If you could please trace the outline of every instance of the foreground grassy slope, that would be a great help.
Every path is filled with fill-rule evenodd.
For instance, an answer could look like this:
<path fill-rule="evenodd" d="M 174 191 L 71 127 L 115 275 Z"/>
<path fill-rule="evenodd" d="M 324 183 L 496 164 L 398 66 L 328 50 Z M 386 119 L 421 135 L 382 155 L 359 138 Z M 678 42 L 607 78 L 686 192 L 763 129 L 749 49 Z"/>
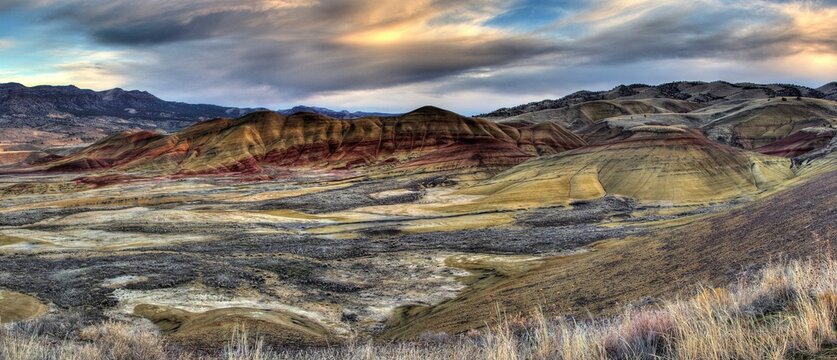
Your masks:
<path fill-rule="evenodd" d="M 645 298 L 668 297 L 688 291 L 696 282 L 714 286 L 726 284 L 743 271 L 783 257 L 798 258 L 820 253 L 837 241 L 837 231 L 834 227 L 837 215 L 837 172 L 830 172 L 801 185 L 721 214 L 708 216 L 689 223 L 658 229 L 654 235 L 598 244 L 591 252 L 549 259 L 536 269 L 518 274 L 512 274 L 464 292 L 458 297 L 435 306 L 410 309 L 410 313 L 390 328 L 386 337 L 405 338 L 415 337 L 427 331 L 461 332 L 483 326 L 485 319 L 492 319 L 498 307 L 512 313 L 525 312 L 536 306 L 545 306 L 549 313 L 604 314 L 618 312 L 623 305 Z"/>
<path fill-rule="evenodd" d="M 562 317 L 550 318 L 538 309 L 522 318 L 498 316 L 499 323 L 483 331 L 459 337 L 441 336 L 427 337 L 421 342 L 376 343 L 355 341 L 330 347 L 295 349 L 275 349 L 268 345 L 254 328 L 239 329 L 222 349 L 204 349 L 201 353 L 169 343 L 146 328 L 111 322 L 87 325 L 57 323 L 63 318 L 37 320 L 0 328 L 0 358 L 52 360 L 121 359 L 129 360 L 192 359 L 262 360 L 275 359 L 537 359 L 746 359 L 833 358 L 837 352 L 837 262 L 827 255 L 813 260 L 775 264 L 726 288 L 704 288 L 689 299 L 661 303 L 637 310 L 628 308 L 618 317 L 593 321 L 572 321 Z"/>

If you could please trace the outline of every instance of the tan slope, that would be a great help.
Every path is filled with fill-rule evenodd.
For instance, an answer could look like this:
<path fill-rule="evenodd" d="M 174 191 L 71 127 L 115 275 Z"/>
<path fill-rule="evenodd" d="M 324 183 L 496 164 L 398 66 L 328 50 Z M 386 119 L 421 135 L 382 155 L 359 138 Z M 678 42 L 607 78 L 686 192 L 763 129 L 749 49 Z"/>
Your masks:
<path fill-rule="evenodd" d="M 834 136 L 827 144 L 816 150 L 810 151 L 793 159 L 795 170 L 799 177 L 804 179 L 816 177 L 826 173 L 837 171 L 837 136 Z"/>
<path fill-rule="evenodd" d="M 680 203 L 701 203 L 726 200 L 747 194 L 754 194 L 773 187 L 794 176 L 790 168 L 790 160 L 749 152 L 715 143 L 703 137 L 698 131 L 670 126 L 638 126 L 630 130 L 631 136 L 614 142 L 584 147 L 556 155 L 531 160 L 505 171 L 477 186 L 460 191 L 466 195 L 484 195 L 473 206 L 487 208 L 525 208 L 567 203 L 573 200 L 597 198 L 607 194 L 627 196 L 645 201 Z"/>
<path fill-rule="evenodd" d="M 67 159 L 63 159 L 50 165 L 55 169 L 90 170 L 97 170 L 111 167 L 115 163 L 123 159 L 131 158 L 137 156 L 146 150 L 150 144 L 155 144 L 166 136 L 161 134 L 147 131 L 131 132 L 126 132 L 128 131 L 113 135 L 101 140 L 92 146 L 84 148 L 77 152 Z"/>
<path fill-rule="evenodd" d="M 644 114 L 619 116 L 607 118 L 578 130 L 574 132 L 591 145 L 599 145 L 627 139 L 635 133 L 629 129 L 645 126 L 672 126 L 685 129 L 696 129 L 701 127 L 704 121 L 701 117 L 689 114 L 681 114 L 669 113 L 667 114 Z"/>
<path fill-rule="evenodd" d="M 25 143 L 6 143 L 0 142 L 0 167 L 14 168 L 18 168 L 51 160 L 61 156 L 53 155 L 62 151 L 67 148 L 43 148 L 37 145 Z M 4 132 L 10 129 L 3 129 Z"/>
<path fill-rule="evenodd" d="M 0 167 L 9 166 L 14 166 L 24 164 L 30 164 L 36 162 L 41 159 L 46 158 L 49 154 L 39 151 L 31 151 L 27 150 L 21 151 L 4 151 L 0 150 Z"/>
<path fill-rule="evenodd" d="M 824 147 L 837 135 L 837 129 L 817 127 L 818 128 L 805 128 L 790 135 L 765 146 L 753 150 L 768 155 L 788 157 L 796 157 Z"/>
<path fill-rule="evenodd" d="M 781 98 L 749 100 L 743 101 L 721 103 L 693 112 L 689 115 L 703 116 L 706 120 L 703 128 L 709 138 L 717 140 L 747 149 L 752 149 L 768 145 L 805 128 L 814 127 L 837 127 L 837 102 L 821 99 L 803 98 L 799 100 L 788 96 L 784 102 Z"/>
<path fill-rule="evenodd" d="M 556 153 L 584 145 L 582 140 L 567 130 L 555 125 L 531 126 L 510 126 L 462 116 L 437 108 L 425 107 L 398 117 L 374 117 L 351 120 L 340 120 L 312 113 L 299 113 L 287 117 L 273 112 L 254 113 L 237 119 L 217 119 L 200 123 L 169 136 L 122 135 L 107 139 L 50 165 L 55 170 L 111 168 L 122 171 L 156 173 L 257 172 L 267 167 L 347 169 L 365 165 L 416 166 L 450 168 L 463 167 L 508 167 L 540 154 Z"/>
<path fill-rule="evenodd" d="M 621 313 L 627 304 L 641 304 L 659 297 L 671 298 L 690 295 L 698 285 L 726 286 L 743 272 L 779 259 L 798 258 L 822 255 L 837 245 L 837 229 L 833 225 L 837 220 L 837 172 L 831 172 L 810 181 L 723 213 L 699 218 L 680 226 L 656 229 L 649 236 L 608 241 L 596 244 L 590 252 L 547 259 L 537 268 L 516 274 L 504 275 L 485 286 L 476 286 L 465 290 L 456 298 L 434 306 L 416 308 L 387 330 L 385 337 L 414 338 L 428 332 L 460 333 L 496 321 L 498 308 L 511 318 L 539 307 L 551 314 L 576 316 L 585 319 L 592 315 Z"/>
<path fill-rule="evenodd" d="M 0 289 L 0 323 L 16 322 L 33 318 L 44 314 L 48 311 L 48 307 L 35 298 L 24 294 Z"/>
<path fill-rule="evenodd" d="M 143 304 L 137 306 L 134 310 L 135 315 L 141 316 L 153 322 L 165 333 L 181 342 L 196 345 L 212 345 L 216 346 L 226 344 L 236 331 L 243 331 L 257 335 L 267 341 L 283 344 L 287 346 L 318 345 L 325 345 L 338 339 L 329 330 L 317 322 L 299 315 L 278 310 L 270 310 L 247 308 L 223 308 L 197 313 L 164 306 Z"/>
<path fill-rule="evenodd" d="M 727 144 L 748 149 L 762 148 L 795 134 L 807 128 L 834 128 L 837 124 L 837 102 L 819 99 L 786 97 L 784 102 L 780 98 L 728 101 L 682 114 L 666 113 L 616 116 L 607 118 L 577 131 L 586 141 L 593 144 L 622 137 L 621 129 L 644 124 L 679 125 L 702 129 L 708 138 Z M 787 156 L 798 155 L 797 150 L 785 151 L 767 149 Z"/>
<path fill-rule="evenodd" d="M 576 130 L 606 118 L 623 115 L 663 113 L 685 113 L 702 107 L 702 105 L 685 101 L 659 98 L 660 99 L 612 100 L 602 100 L 590 101 L 562 108 L 537 111 L 506 118 L 499 120 L 500 123 L 512 124 L 521 123 L 526 124 L 548 122 L 555 122 L 572 130 Z"/>

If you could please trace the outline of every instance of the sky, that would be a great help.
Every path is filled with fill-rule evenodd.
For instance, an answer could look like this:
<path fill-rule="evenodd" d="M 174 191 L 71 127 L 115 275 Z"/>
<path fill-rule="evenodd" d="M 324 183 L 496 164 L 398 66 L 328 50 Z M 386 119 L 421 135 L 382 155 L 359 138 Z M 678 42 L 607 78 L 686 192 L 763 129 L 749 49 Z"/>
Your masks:
<path fill-rule="evenodd" d="M 688 80 L 799 84 L 816 88 L 837 78 L 837 0 L 801 1 L 773 0 L 601 0 L 579 1 L 551 0 L 29 0 L 0 0 L 0 82 L 18 82 L 27 85 L 72 85 L 99 90 L 115 88 L 146 90 L 166 100 L 248 107 L 287 108 L 301 104 L 351 110 L 402 112 L 425 105 L 434 105 L 466 114 L 487 112 L 497 108 L 566 95 L 578 90 L 606 90 L 620 84 L 651 84 Z"/>

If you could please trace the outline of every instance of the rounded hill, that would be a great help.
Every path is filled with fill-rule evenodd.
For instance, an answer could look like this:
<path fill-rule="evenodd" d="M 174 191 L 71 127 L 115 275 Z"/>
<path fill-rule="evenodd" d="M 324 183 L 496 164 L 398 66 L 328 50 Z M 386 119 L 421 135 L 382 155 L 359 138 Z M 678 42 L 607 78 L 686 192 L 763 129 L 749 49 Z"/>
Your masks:
<path fill-rule="evenodd" d="M 256 112 L 237 119 L 220 118 L 202 122 L 170 135 L 147 133 L 124 133 L 110 137 L 63 159 L 47 164 L 51 170 L 94 170 L 110 168 L 130 172 L 171 173 L 258 172 L 267 167 L 299 168 L 350 169 L 369 165 L 415 167 L 431 170 L 468 167 L 493 168 L 506 168 L 540 154 L 552 154 L 583 146 L 585 142 L 566 129 L 556 125 L 538 126 L 511 126 L 459 115 L 449 111 L 429 106 L 396 117 L 371 117 L 349 120 L 341 120 L 314 113 L 298 113 L 286 116 L 273 112 Z"/>
<path fill-rule="evenodd" d="M 726 200 L 746 194 L 751 194 L 773 187 L 794 176 L 788 159 L 768 156 L 718 144 L 702 136 L 699 131 L 676 126 L 654 125 L 640 125 L 627 130 L 629 136 L 597 145 L 592 145 L 555 155 L 538 158 L 513 167 L 475 187 L 463 190 L 462 194 L 484 196 L 477 205 L 492 208 L 526 208 L 568 203 L 572 201 L 597 198 L 607 195 L 621 195 L 644 201 L 674 203 L 703 203 Z"/>

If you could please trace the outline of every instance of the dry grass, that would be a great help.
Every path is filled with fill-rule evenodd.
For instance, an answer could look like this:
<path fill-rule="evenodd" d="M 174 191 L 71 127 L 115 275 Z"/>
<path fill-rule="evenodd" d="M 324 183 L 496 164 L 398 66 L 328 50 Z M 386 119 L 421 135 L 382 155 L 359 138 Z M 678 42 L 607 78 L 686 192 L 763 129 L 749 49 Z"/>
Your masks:
<path fill-rule="evenodd" d="M 507 313 L 526 313 L 540 305 L 550 314 L 565 314 L 583 318 L 589 313 L 599 316 L 617 316 L 623 313 L 625 305 L 647 298 L 654 300 L 691 296 L 699 283 L 714 287 L 725 287 L 734 282 L 741 270 L 754 266 L 762 266 L 771 259 L 802 259 L 822 252 L 823 242 L 812 241 L 812 236 L 818 236 L 825 242 L 837 247 L 837 197 L 837 171 L 776 194 L 724 211 L 698 218 L 688 223 L 648 229 L 648 233 L 599 244 L 592 251 L 543 259 L 542 266 L 525 272 L 508 276 L 482 288 L 462 293 L 454 299 L 413 312 L 409 317 L 389 328 L 384 336 L 392 339 L 409 340 L 428 330 L 460 333 L 482 325 L 489 319 L 495 319 L 494 307 L 498 302 Z"/>
<path fill-rule="evenodd" d="M 98 359 L 121 360 L 154 360 L 179 357 L 167 353 L 164 340 L 148 329 L 133 326 L 123 323 L 108 322 L 83 328 L 77 332 L 76 340 L 59 339 L 41 334 L 43 325 L 35 322 L 27 326 L 7 327 L 0 334 L 0 359 L 7 360 L 83 360 Z"/>
<path fill-rule="evenodd" d="M 767 267 L 756 274 L 744 274 L 738 282 L 728 288 L 706 288 L 688 300 L 675 301 L 639 309 L 626 309 L 621 316 L 604 320 L 582 321 L 567 318 L 549 319 L 538 308 L 526 319 L 502 316 L 498 323 L 481 331 L 455 337 L 442 334 L 429 335 L 415 342 L 381 343 L 353 341 L 336 347 L 293 350 L 271 348 L 260 339 L 237 330 L 226 347 L 214 355 L 197 355 L 167 347 L 162 338 L 148 330 L 111 322 L 83 328 L 68 340 L 55 340 L 27 326 L 9 325 L 0 333 L 0 360 L 43 359 L 122 359 L 127 360 L 220 358 L 229 360 L 316 359 L 516 359 L 782 359 L 817 355 L 837 344 L 837 260 L 828 259 L 797 261 Z"/>

